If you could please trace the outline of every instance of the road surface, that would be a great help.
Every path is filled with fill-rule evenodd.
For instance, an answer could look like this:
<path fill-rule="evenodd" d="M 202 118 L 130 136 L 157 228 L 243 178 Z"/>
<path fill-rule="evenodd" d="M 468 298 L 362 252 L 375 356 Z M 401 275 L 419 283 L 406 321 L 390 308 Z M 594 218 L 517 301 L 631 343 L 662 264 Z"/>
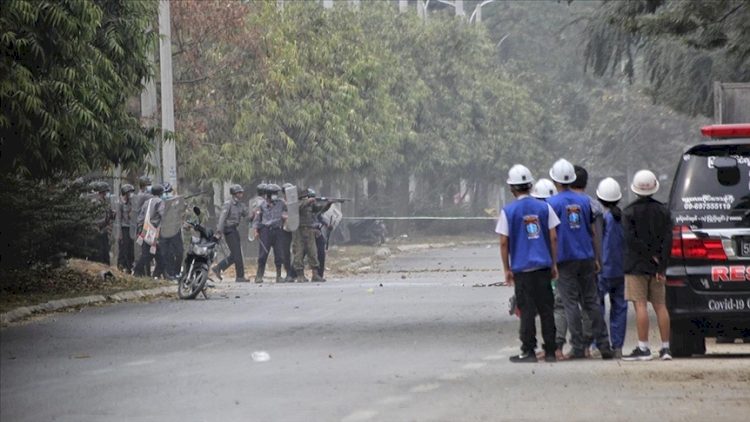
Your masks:
<path fill-rule="evenodd" d="M 750 362 L 748 345 L 709 345 L 710 357 L 637 363 L 598 360 L 513 365 L 507 358 L 518 352 L 518 319 L 507 314 L 507 301 L 513 290 L 506 287 L 479 287 L 503 280 L 497 246 L 439 250 L 396 256 L 377 267 L 380 273 L 330 279 L 328 283 L 269 285 L 221 283 L 211 300 L 180 301 L 173 299 L 85 308 L 79 311 L 49 315 L 0 330 L 0 421 L 401 421 L 694 421 L 705 420 L 750 421 Z M 635 346 L 632 308 L 626 349 Z"/>

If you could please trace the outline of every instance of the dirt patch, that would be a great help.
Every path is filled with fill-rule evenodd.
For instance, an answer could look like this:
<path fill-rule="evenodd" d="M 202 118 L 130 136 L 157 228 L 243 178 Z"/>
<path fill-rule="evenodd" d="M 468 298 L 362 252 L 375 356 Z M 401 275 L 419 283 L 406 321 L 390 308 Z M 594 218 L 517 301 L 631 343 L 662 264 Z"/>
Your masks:
<path fill-rule="evenodd" d="M 19 307 L 39 304 L 53 300 L 94 295 L 107 295 L 125 291 L 141 290 L 170 285 L 162 281 L 145 278 L 134 277 L 102 264 L 78 259 L 72 259 L 65 268 L 53 269 L 0 270 L 0 313 L 8 312 Z"/>

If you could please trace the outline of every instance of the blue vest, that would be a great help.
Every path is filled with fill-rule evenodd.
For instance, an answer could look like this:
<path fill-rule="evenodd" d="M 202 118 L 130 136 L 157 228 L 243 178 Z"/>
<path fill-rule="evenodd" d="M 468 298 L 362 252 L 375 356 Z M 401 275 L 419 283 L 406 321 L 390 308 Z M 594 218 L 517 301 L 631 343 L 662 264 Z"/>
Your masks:
<path fill-rule="evenodd" d="M 518 273 L 531 270 L 552 268 L 552 261 L 548 239 L 549 206 L 545 202 L 529 197 L 525 197 L 508 205 L 503 209 L 508 222 L 509 240 L 509 257 L 512 273 Z"/>
<path fill-rule="evenodd" d="M 557 228 L 557 263 L 567 262 L 565 261 L 592 259 L 595 257 L 592 241 L 591 225 L 592 221 L 590 199 L 585 195 L 568 190 L 564 190 L 548 199 L 548 203 L 553 209 L 559 218 L 561 223 Z"/>
<path fill-rule="evenodd" d="M 616 221 L 611 212 L 607 211 L 604 216 L 604 229 L 602 247 L 602 271 L 601 276 L 604 278 L 622 278 L 624 274 L 624 252 L 625 248 L 624 231 L 621 222 Z"/>

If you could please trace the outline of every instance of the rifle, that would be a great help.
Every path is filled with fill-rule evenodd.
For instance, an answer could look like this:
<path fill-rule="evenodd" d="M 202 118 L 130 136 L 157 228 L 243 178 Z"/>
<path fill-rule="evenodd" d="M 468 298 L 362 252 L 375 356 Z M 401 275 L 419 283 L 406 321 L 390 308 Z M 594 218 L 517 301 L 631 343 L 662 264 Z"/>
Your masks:
<path fill-rule="evenodd" d="M 352 199 L 348 198 L 337 198 L 319 197 L 315 197 L 316 201 L 321 202 L 326 202 L 330 201 L 336 203 L 341 203 L 349 201 L 353 201 Z"/>
<path fill-rule="evenodd" d="M 209 192 L 209 190 L 206 190 L 193 194 L 185 196 L 184 199 L 189 199 L 198 196 L 202 195 Z"/>

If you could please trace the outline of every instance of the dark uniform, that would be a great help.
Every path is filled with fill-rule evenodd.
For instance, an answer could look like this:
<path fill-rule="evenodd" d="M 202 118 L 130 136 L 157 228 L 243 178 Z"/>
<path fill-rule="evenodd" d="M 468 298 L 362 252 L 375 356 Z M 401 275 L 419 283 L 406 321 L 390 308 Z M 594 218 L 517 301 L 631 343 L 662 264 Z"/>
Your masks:
<path fill-rule="evenodd" d="M 89 259 L 93 261 L 105 264 L 110 266 L 110 254 L 109 256 L 110 245 L 109 232 L 112 230 L 110 224 L 114 213 L 109 206 L 109 202 L 107 198 L 109 191 L 109 187 L 107 183 L 103 182 L 98 182 L 97 187 L 98 195 L 91 201 L 97 204 L 107 204 L 106 208 L 94 222 L 97 230 L 96 234 L 92 240 L 90 246 L 93 250 Z"/>
<path fill-rule="evenodd" d="M 147 211 L 150 207 L 150 224 L 155 228 L 159 229 L 164 214 L 165 206 L 164 202 L 160 197 L 163 192 L 163 187 L 160 185 L 154 185 L 152 188 L 152 197 L 144 202 L 138 214 L 137 225 L 138 223 L 138 232 L 140 233 L 144 224 Z M 156 259 L 158 266 L 161 259 L 161 255 L 158 251 L 158 242 L 157 245 L 157 250 L 155 254 L 151 254 L 151 246 L 144 241 L 141 245 L 141 254 L 135 266 L 134 273 L 137 276 L 142 276 L 150 274 L 150 267 L 152 259 Z"/>
<path fill-rule="evenodd" d="M 318 273 L 320 277 L 324 277 L 325 268 L 327 236 L 323 234 L 330 225 L 330 219 L 322 213 L 317 214 L 314 220 L 313 226 L 316 238 L 317 255 L 319 264 Z M 330 232 L 326 235 L 330 236 Z"/>
<path fill-rule="evenodd" d="M 257 234 L 260 244 L 259 248 L 258 265 L 255 281 L 257 283 L 262 283 L 266 264 L 271 249 L 273 249 L 277 276 L 277 282 L 281 281 L 281 269 L 284 262 L 285 252 L 283 248 L 283 230 L 282 228 L 286 214 L 286 205 L 282 199 L 271 199 L 271 195 L 267 195 L 266 202 L 262 204 L 254 219 L 253 227 Z M 281 189 L 276 186 L 277 190 L 273 192 L 277 192 Z"/>
<path fill-rule="evenodd" d="M 182 235 L 182 231 L 178 229 L 177 233 L 169 237 L 160 236 L 159 241 L 159 248 L 161 252 L 162 259 L 160 265 L 157 265 L 154 274 L 155 277 L 163 275 L 166 279 L 172 279 L 176 278 L 180 271 L 182 263 L 182 259 L 184 254 L 184 249 Z M 167 183 L 164 185 L 165 193 L 162 198 L 167 199 L 173 196 L 173 190 L 170 184 Z"/>
<path fill-rule="evenodd" d="M 134 236 L 131 232 L 133 213 L 133 205 L 131 199 L 134 189 L 132 185 L 124 185 L 121 189 L 121 200 L 118 207 L 120 225 L 118 265 L 121 270 L 128 272 L 132 272 L 134 263 Z"/>
<path fill-rule="evenodd" d="M 230 188 L 230 193 L 234 196 L 223 204 L 217 227 L 217 232 L 224 235 L 227 245 L 230 251 L 230 255 L 219 263 L 214 269 L 214 273 L 220 277 L 220 272 L 225 270 L 233 264 L 235 265 L 236 279 L 237 282 L 247 281 L 244 277 L 244 265 L 241 247 L 240 235 L 238 227 L 242 219 L 249 219 L 249 213 L 247 208 L 236 195 L 243 192 L 242 188 L 238 185 L 235 185 Z"/>

